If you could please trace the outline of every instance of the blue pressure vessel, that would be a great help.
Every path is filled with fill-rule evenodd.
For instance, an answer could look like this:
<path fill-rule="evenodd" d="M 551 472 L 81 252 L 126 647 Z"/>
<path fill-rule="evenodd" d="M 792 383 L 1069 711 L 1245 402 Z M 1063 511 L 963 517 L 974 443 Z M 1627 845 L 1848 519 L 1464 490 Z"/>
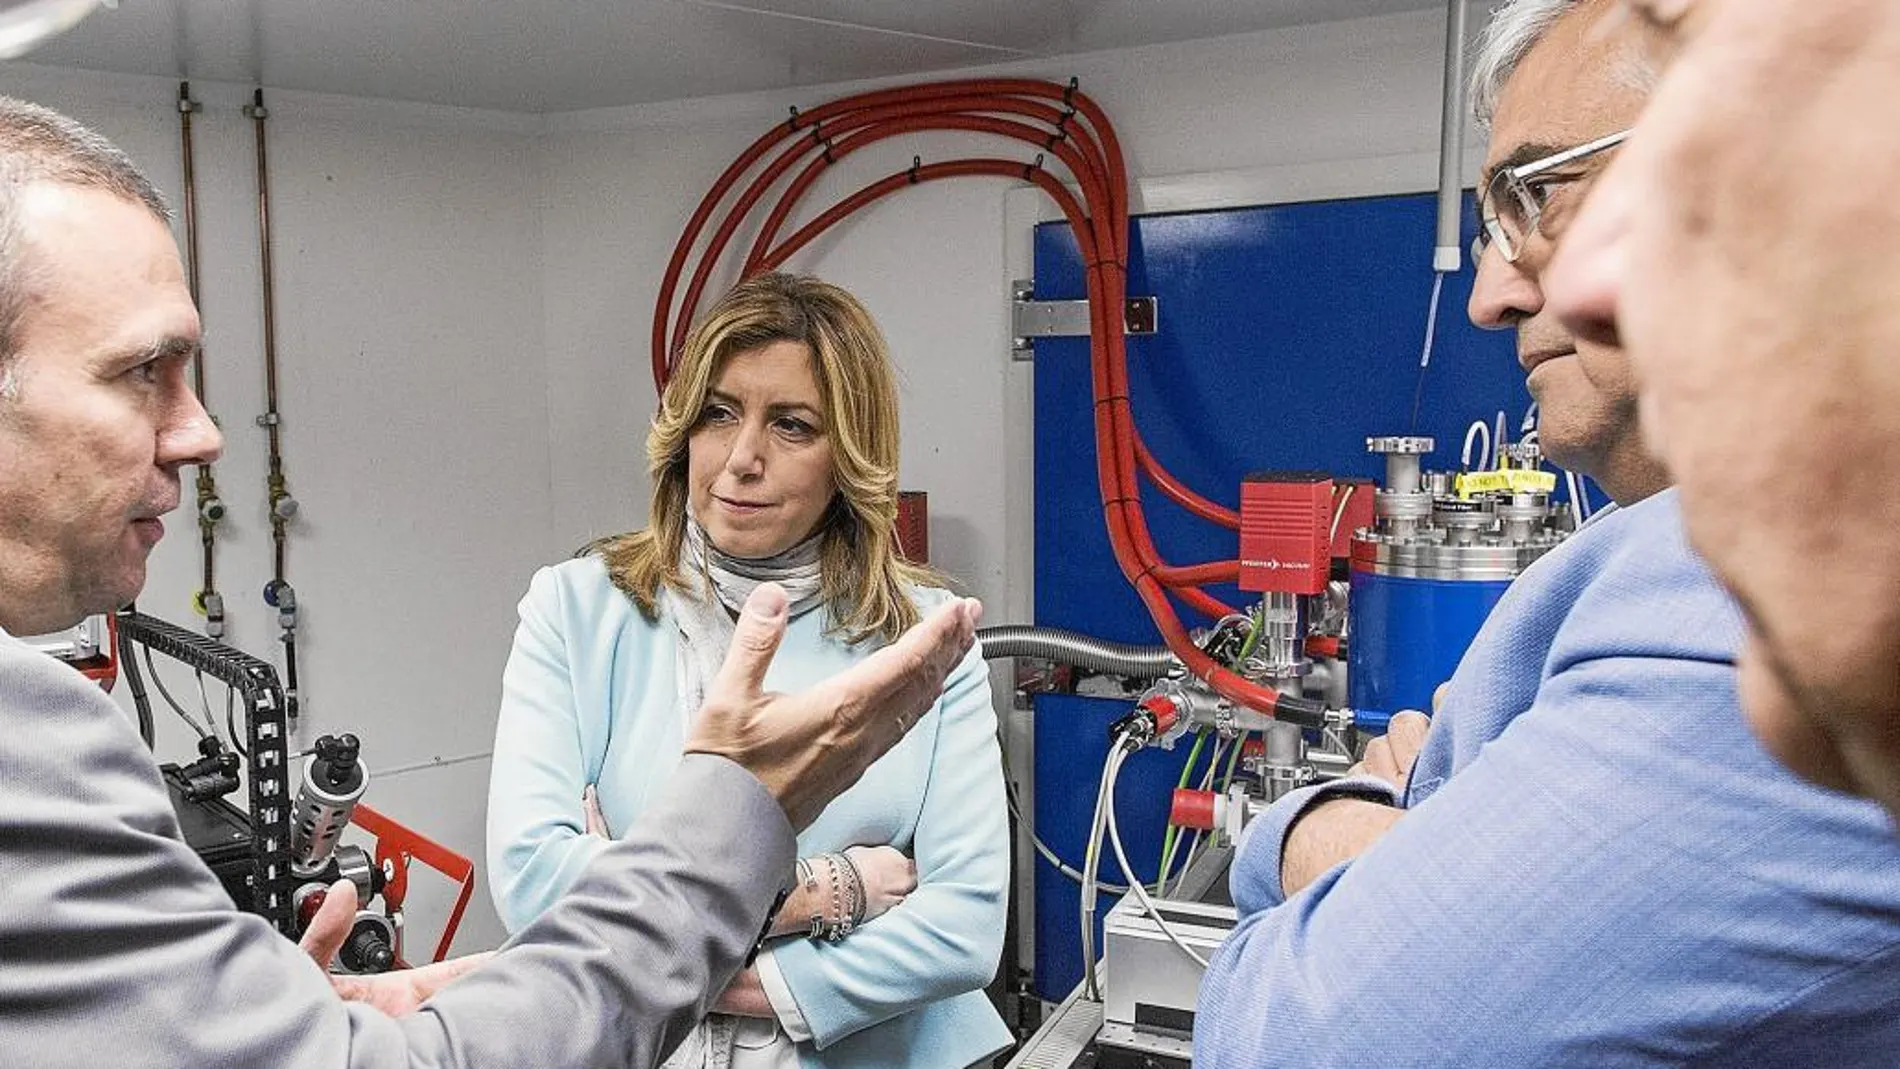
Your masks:
<path fill-rule="evenodd" d="M 1383 734 L 1393 714 L 1408 709 L 1430 712 L 1432 694 L 1451 674 L 1512 579 L 1564 538 L 1566 514 L 1552 504 L 1547 493 L 1523 487 L 1499 472 L 1500 489 L 1470 494 L 1451 473 L 1422 471 L 1420 458 L 1434 447 L 1429 437 L 1368 438 L 1368 450 L 1386 457 L 1386 481 L 1375 497 L 1375 525 L 1355 531 L 1351 544 L 1348 634 L 1348 700 L 1361 732 Z M 1509 448 L 1514 461 L 1535 468 L 1535 447 Z"/>
<path fill-rule="evenodd" d="M 1355 567 L 1351 574 L 1348 690 L 1357 728 L 1373 734 L 1383 733 L 1393 713 L 1407 709 L 1429 711 L 1434 690 L 1449 678 L 1481 626 L 1509 584 L 1509 580 L 1418 578 L 1384 574 Z"/>

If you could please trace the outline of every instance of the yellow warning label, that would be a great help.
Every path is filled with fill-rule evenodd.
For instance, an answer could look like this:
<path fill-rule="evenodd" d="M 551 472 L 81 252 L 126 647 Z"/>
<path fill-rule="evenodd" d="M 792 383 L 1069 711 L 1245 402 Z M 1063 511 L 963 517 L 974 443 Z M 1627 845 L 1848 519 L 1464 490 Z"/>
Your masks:
<path fill-rule="evenodd" d="M 1530 492 L 1553 493 L 1556 486 L 1556 476 L 1553 472 L 1528 469 L 1512 469 L 1462 473 L 1456 478 L 1455 487 L 1458 497 L 1467 499 L 1478 494 L 1487 493 Z"/>

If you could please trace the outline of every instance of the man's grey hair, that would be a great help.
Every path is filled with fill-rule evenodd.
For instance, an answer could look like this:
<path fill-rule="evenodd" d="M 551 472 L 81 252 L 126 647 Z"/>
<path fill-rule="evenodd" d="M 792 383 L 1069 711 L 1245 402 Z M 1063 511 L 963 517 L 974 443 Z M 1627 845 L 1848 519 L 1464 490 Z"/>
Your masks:
<path fill-rule="evenodd" d="M 43 107 L 0 95 L 0 400 L 11 396 L 17 387 L 12 368 L 18 322 L 25 307 L 31 269 L 26 253 L 27 240 L 18 214 L 21 194 L 34 183 L 48 182 L 100 190 L 147 207 L 157 218 L 168 223 L 171 215 L 161 194 L 121 150 L 96 133 L 67 117 Z"/>
<path fill-rule="evenodd" d="M 1522 61 L 1563 17 L 1585 4 L 1607 2 L 1612 0 L 1509 0 L 1495 7 L 1480 39 L 1472 71 L 1469 98 L 1478 125 L 1488 130 L 1506 85 Z M 1654 87 L 1655 73 L 1640 49 L 1630 48 L 1618 60 L 1618 75 L 1627 85 L 1646 92 Z"/>

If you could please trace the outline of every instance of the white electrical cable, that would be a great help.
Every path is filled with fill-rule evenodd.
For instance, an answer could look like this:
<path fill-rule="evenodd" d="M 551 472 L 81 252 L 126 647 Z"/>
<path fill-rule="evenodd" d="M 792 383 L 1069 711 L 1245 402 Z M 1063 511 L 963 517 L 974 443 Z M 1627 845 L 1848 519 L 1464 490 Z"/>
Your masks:
<path fill-rule="evenodd" d="M 1468 429 L 1464 439 L 1461 455 L 1461 464 L 1466 471 L 1484 471 L 1490 468 L 1490 455 L 1492 447 L 1490 427 L 1482 420 L 1475 420 Z M 1478 455 L 1478 461 L 1474 467 L 1472 460 L 1472 447 L 1475 439 L 1483 443 Z"/>
<path fill-rule="evenodd" d="M 201 738 L 205 737 L 216 738 L 215 728 L 202 725 L 172 696 L 159 675 L 152 657 L 150 647 L 142 646 L 147 673 L 160 695 L 176 714 L 197 732 Z"/>
<path fill-rule="evenodd" d="M 1018 827 L 1024 830 L 1038 855 L 1069 880 L 1079 885 L 1083 879 L 1083 874 L 1068 864 L 1032 830 L 1021 809 L 1013 780 L 1006 779 L 1006 799 L 1008 807 L 1016 819 Z M 1126 888 L 1122 885 L 1097 881 L 1099 889 L 1108 893 L 1117 895 L 1126 893 Z"/>
<path fill-rule="evenodd" d="M 212 728 L 212 735 L 216 737 L 216 726 L 214 714 L 212 713 L 202 670 L 194 673 L 201 702 L 201 708 L 206 724 Z M 232 732 L 232 739 L 235 744 L 235 732 Z"/>
<path fill-rule="evenodd" d="M 1594 512 L 1589 501 L 1583 477 L 1576 472 L 1565 470 L 1566 486 L 1570 496 L 1573 511 L 1580 526 L 1592 516 Z"/>
<path fill-rule="evenodd" d="M 1423 397 L 1426 374 L 1434 347 L 1438 315 L 1446 272 L 1441 270 L 1435 270 L 1425 335 L 1422 348 L 1411 416 L 1410 426 L 1416 434 Z"/>
<path fill-rule="evenodd" d="M 1113 787 L 1122 763 L 1128 755 L 1128 751 L 1118 745 L 1111 752 L 1103 784 L 1103 795 L 1108 799 L 1107 814 L 1108 837 L 1131 891 L 1156 925 L 1171 942 L 1190 958 L 1206 969 L 1208 962 L 1184 942 L 1165 919 L 1134 872 L 1123 847 L 1113 806 Z"/>
<path fill-rule="evenodd" d="M 1347 483 L 1336 507 L 1330 528 L 1329 543 L 1336 544 L 1339 526 L 1346 512 L 1347 506 L 1357 488 L 1355 484 Z"/>
<path fill-rule="evenodd" d="M 1195 829 L 1190 838 L 1190 844 L 1186 853 L 1186 857 L 1174 878 L 1174 894 L 1178 895 L 1182 891 L 1185 880 L 1185 873 L 1193 866 L 1197 853 L 1204 842 L 1203 833 L 1200 829 Z M 1166 889 L 1157 889 L 1163 896 L 1167 897 Z"/>
<path fill-rule="evenodd" d="M 1123 754 L 1127 736 L 1123 734 L 1113 742 L 1100 785 L 1085 858 L 1079 906 L 1086 997 L 1099 1001 L 1101 996 L 1095 966 L 1094 915 L 1098 886 L 1097 875 L 1099 870 L 1101 841 L 1113 811 L 1108 799 L 1113 780 L 1111 770 L 1118 766 L 1115 755 Z"/>
<path fill-rule="evenodd" d="M 1419 367 L 1423 369 L 1429 366 L 1434 347 L 1436 330 L 1443 285 L 1447 273 L 1442 272 L 1434 272 L 1434 282 L 1425 335 Z"/>

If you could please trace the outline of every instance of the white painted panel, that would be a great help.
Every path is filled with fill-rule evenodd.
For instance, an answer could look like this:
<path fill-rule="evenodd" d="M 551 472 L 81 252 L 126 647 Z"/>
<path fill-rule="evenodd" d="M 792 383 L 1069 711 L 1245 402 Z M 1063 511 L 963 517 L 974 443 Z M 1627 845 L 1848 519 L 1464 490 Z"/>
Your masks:
<path fill-rule="evenodd" d="M 549 470 L 535 142 L 512 117 L 272 93 L 269 129 L 278 294 L 278 333 L 286 473 L 304 511 L 293 526 L 288 571 L 305 607 L 301 665 L 307 705 L 299 745 L 324 732 L 355 731 L 373 768 L 488 749 L 517 602 L 535 565 L 562 555 L 548 534 Z M 237 109 L 248 95 L 240 86 L 195 85 L 207 108 L 196 120 L 208 397 L 228 440 L 217 474 L 230 511 L 218 549 L 233 644 L 279 664 L 274 615 L 261 600 L 272 551 L 265 513 L 265 435 L 252 421 L 264 406 L 252 125 Z M 174 81 L 13 67 L 0 87 L 66 111 L 120 143 L 177 203 L 181 185 Z M 187 468 L 186 503 L 152 557 L 142 609 L 195 629 L 189 598 L 199 585 L 199 550 Z M 478 854 L 481 781 L 390 805 L 397 820 L 474 822 L 455 846 Z M 160 703 L 160 759 L 189 760 L 191 735 Z M 172 671 L 165 677 L 181 700 L 197 704 L 190 674 Z"/>

